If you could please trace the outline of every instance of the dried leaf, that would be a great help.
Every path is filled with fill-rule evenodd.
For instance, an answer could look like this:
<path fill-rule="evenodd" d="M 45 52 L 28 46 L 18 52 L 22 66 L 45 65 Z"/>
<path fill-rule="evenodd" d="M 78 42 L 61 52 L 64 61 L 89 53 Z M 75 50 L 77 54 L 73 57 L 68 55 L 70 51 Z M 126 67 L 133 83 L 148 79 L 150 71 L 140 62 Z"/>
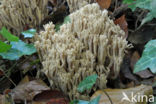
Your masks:
<path fill-rule="evenodd" d="M 5 104 L 5 96 L 0 94 L 0 104 Z"/>
<path fill-rule="evenodd" d="M 3 92 L 4 95 L 9 94 L 11 91 L 11 89 L 5 89 Z"/>
<path fill-rule="evenodd" d="M 105 89 L 105 90 L 109 96 L 109 97 L 101 90 L 100 90 L 96 92 L 92 95 L 91 99 L 93 99 L 98 96 L 101 95 L 101 97 L 99 103 L 100 104 L 111 104 L 110 100 L 109 99 L 110 96 L 112 102 L 114 103 L 112 104 L 146 104 L 145 100 L 142 102 L 130 102 L 126 100 L 122 100 L 124 101 L 121 100 L 126 96 L 124 96 L 125 94 L 128 98 L 128 99 L 132 100 L 132 93 L 133 93 L 135 97 L 136 94 L 136 97 L 134 98 L 136 98 L 143 95 L 148 97 L 148 98 L 152 96 L 154 97 L 153 94 L 152 86 L 141 85 L 133 88 L 123 89 Z"/>
<path fill-rule="evenodd" d="M 34 101 L 37 102 L 46 102 L 46 104 L 68 104 L 69 102 L 69 101 L 65 95 L 61 92 L 56 90 L 48 90 L 46 91 L 41 92 L 43 93 L 38 94 L 34 97 Z"/>
<path fill-rule="evenodd" d="M 132 57 L 127 54 L 123 60 L 123 62 L 121 66 L 121 70 L 120 68 L 123 78 L 122 79 L 124 82 L 125 78 L 130 80 L 135 81 L 136 84 L 139 84 L 140 83 L 137 78 L 132 72 L 130 68 L 130 59 L 131 61 L 130 57 Z"/>
<path fill-rule="evenodd" d="M 0 77 L 4 75 L 4 73 L 2 69 L 0 69 Z"/>
<path fill-rule="evenodd" d="M 29 82 L 30 80 L 29 76 L 26 75 L 20 82 L 19 85 Z"/>
<path fill-rule="evenodd" d="M 144 46 L 144 44 L 151 40 L 153 36 L 154 37 L 156 33 L 156 31 L 153 26 L 143 25 L 141 28 L 136 31 L 131 33 L 130 35 L 129 33 L 128 40 L 129 41 L 134 44 L 139 45 L 143 45 L 138 47 L 140 47 Z"/>
<path fill-rule="evenodd" d="M 134 73 L 140 77 L 145 79 L 146 78 L 154 77 L 153 73 L 147 69 L 136 73 Z"/>
<path fill-rule="evenodd" d="M 51 89 L 41 80 L 34 80 L 29 82 L 21 84 L 20 84 L 16 87 L 14 87 L 16 88 L 12 90 L 12 96 L 15 101 L 22 101 L 27 100 L 28 101 L 32 101 L 33 97 L 38 94 L 42 92 L 43 91 Z"/>
<path fill-rule="evenodd" d="M 32 104 L 48 104 L 45 102 L 32 102 Z"/>
<path fill-rule="evenodd" d="M 100 6 L 102 9 L 108 9 L 109 8 L 111 4 L 111 0 L 96 0 L 96 1 Z"/>
<path fill-rule="evenodd" d="M 139 51 L 135 51 L 132 56 L 131 59 L 131 61 L 130 66 L 133 71 L 134 69 L 134 67 L 136 63 L 140 58 L 140 56 L 138 52 Z"/>
<path fill-rule="evenodd" d="M 125 15 L 122 15 L 122 16 L 114 21 L 114 23 L 119 25 L 121 29 L 125 32 L 125 36 L 127 39 L 128 35 L 128 25 L 126 20 Z"/>

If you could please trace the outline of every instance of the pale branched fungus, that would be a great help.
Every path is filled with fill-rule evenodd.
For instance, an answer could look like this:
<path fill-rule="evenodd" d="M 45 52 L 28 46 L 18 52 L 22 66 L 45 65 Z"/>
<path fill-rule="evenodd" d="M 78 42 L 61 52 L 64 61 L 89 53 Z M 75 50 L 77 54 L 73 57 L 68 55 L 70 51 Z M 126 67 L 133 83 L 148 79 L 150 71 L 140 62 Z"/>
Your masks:
<path fill-rule="evenodd" d="M 50 82 L 53 87 L 59 89 L 65 93 L 69 95 L 70 99 L 80 98 L 81 99 L 88 99 L 88 95 L 91 90 L 87 91 L 84 93 L 78 93 L 77 88 L 78 84 L 86 77 L 95 73 L 99 76 L 96 83 L 92 90 L 96 90 L 97 88 L 102 89 L 106 87 L 108 75 L 112 72 L 115 74 L 111 77 L 115 78 L 118 74 L 120 69 L 120 65 L 125 54 L 124 55 L 125 50 L 129 47 L 128 43 L 125 38 L 125 33 L 121 30 L 119 26 L 115 25 L 113 21 L 109 19 L 107 10 L 101 11 L 99 6 L 95 3 L 89 4 L 78 10 L 70 15 L 70 23 L 65 24 L 61 26 L 60 30 L 56 33 L 52 22 L 44 26 L 45 31 L 40 32 L 40 35 L 36 36 L 36 40 L 37 40 L 35 44 L 38 50 L 43 66 L 43 71 L 48 77 Z"/>
<path fill-rule="evenodd" d="M 46 8 L 48 1 L 49 0 L 1 0 L 0 11 L 0 29 L 3 25 L 4 26 L 12 32 L 18 35 L 23 31 L 25 27 L 30 26 L 28 27 L 33 28 L 38 27 L 41 22 L 48 14 L 47 8 Z"/>
<path fill-rule="evenodd" d="M 91 3 L 95 2 L 95 0 L 67 0 L 68 5 L 70 10 L 70 12 L 74 12 L 74 11 L 79 9 L 84 6 Z"/>

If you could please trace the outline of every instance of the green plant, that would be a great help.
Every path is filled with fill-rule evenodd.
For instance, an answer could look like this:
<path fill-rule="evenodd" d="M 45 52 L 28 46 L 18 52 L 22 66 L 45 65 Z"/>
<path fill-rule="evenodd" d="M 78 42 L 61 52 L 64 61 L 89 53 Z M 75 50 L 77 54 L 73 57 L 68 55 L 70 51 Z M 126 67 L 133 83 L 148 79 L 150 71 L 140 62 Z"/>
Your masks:
<path fill-rule="evenodd" d="M 150 21 L 154 18 L 156 18 L 156 0 L 125 0 L 122 2 L 129 5 L 129 8 L 131 8 L 133 12 L 137 7 L 139 8 L 146 9 L 150 11 L 144 19 L 142 20 L 141 25 L 145 24 L 145 23 Z"/>
<path fill-rule="evenodd" d="M 156 40 L 152 40 L 148 42 L 145 46 L 145 48 L 143 52 L 142 56 L 138 62 L 136 64 L 134 69 L 134 73 L 144 70 L 148 68 L 150 68 L 150 70 L 154 73 L 156 73 Z"/>
<path fill-rule="evenodd" d="M 4 60 L 5 59 L 12 60 L 16 60 L 20 58 L 21 56 L 26 55 L 30 55 L 36 52 L 36 49 L 33 44 L 28 44 L 24 42 L 21 40 L 19 40 L 19 38 L 10 33 L 4 26 L 0 31 L 0 33 L 4 38 L 8 40 L 9 41 L 4 42 L 0 41 L 0 48 L 1 46 L 0 51 L 0 56 L 2 56 Z M 32 34 L 35 34 L 35 32 L 32 32 Z M 29 34 L 30 36 L 30 33 Z"/>
<path fill-rule="evenodd" d="M 36 31 L 35 29 L 30 29 L 21 33 L 23 34 L 21 35 L 24 35 L 24 38 L 31 38 L 35 35 Z"/>
<path fill-rule="evenodd" d="M 99 77 L 95 74 L 87 77 L 81 82 L 80 83 L 78 86 L 77 90 L 82 93 L 86 90 L 87 90 L 91 89 L 96 82 L 96 79 Z M 99 101 L 101 96 L 99 96 L 95 98 L 90 101 L 78 100 L 74 100 L 69 104 L 98 104 Z"/>
<path fill-rule="evenodd" d="M 98 76 L 95 74 L 90 76 L 89 76 L 84 79 L 78 86 L 77 90 L 82 93 L 83 92 L 86 90 L 88 90 L 92 88 L 92 87 L 96 82 L 96 80 Z"/>
<path fill-rule="evenodd" d="M 68 17 L 67 15 L 64 19 L 63 23 L 57 23 L 55 26 L 55 30 L 58 31 L 60 30 L 60 27 L 64 24 L 68 24 L 66 23 L 71 22 L 69 15 Z"/>
<path fill-rule="evenodd" d="M 90 101 L 79 100 L 75 100 L 70 103 L 71 104 L 98 104 L 101 96 L 99 94 L 99 96 L 95 98 Z"/>

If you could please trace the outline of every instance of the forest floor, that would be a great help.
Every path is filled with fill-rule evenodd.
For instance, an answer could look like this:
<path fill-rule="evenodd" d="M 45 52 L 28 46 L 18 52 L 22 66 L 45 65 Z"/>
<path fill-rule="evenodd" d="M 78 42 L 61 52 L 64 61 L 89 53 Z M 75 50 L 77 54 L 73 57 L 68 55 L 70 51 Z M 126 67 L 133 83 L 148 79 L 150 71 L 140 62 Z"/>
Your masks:
<path fill-rule="evenodd" d="M 143 1 L 136 0 L 138 4 L 133 12 L 129 6 L 129 2 L 134 0 L 125 0 L 125 5 L 122 0 L 96 0 L 101 7 L 101 9 L 108 9 L 110 18 L 114 20 L 114 23 L 119 25 L 124 31 L 126 40 L 133 45 L 133 48 L 129 49 L 126 54 L 121 65 L 120 72 L 116 79 L 108 79 L 107 88 L 110 88 L 111 90 L 105 89 L 107 90 L 101 90 L 94 93 L 91 98 L 97 97 L 97 95 L 101 94 L 100 102 L 98 99 L 99 104 L 118 104 L 116 101 L 121 100 L 124 95 L 123 92 L 129 93 L 133 92 L 138 94 L 138 96 L 148 96 L 148 101 L 143 100 L 142 102 L 136 98 L 137 101 L 129 101 L 129 103 L 119 103 L 122 104 L 134 104 L 138 103 L 141 104 L 145 104 L 151 102 L 155 102 L 152 100 L 150 102 L 149 96 L 153 97 L 156 93 L 156 88 L 155 90 L 156 82 L 156 75 L 155 77 L 156 69 L 156 43 L 154 39 L 156 38 L 156 22 L 154 14 L 152 19 L 148 21 L 143 22 L 146 17 L 151 10 L 147 8 L 146 2 L 151 0 L 144 0 L 144 7 L 139 5 L 143 5 Z M 50 83 L 47 77 L 42 72 L 42 65 L 38 56 L 37 52 L 31 55 L 25 55 L 18 59 L 13 61 L 1 58 L 0 59 L 0 104 L 32 104 L 67 104 L 70 102 L 74 104 L 74 102 L 69 101 L 68 97 L 64 95 L 61 91 L 53 90 L 50 89 Z M 49 23 L 49 21 L 53 21 L 54 24 L 58 24 L 62 23 L 63 19 L 70 14 L 68 4 L 62 0 L 49 0 L 49 4 L 47 6 L 49 13 L 48 17 L 45 18 L 40 27 L 41 31 L 44 24 Z M 98 104 L 97 102 L 82 101 L 81 103 L 79 100 L 78 104 Z M 136 65 L 138 61 L 140 61 L 139 65 L 142 69 L 137 70 Z M 28 39 L 23 39 L 23 41 L 27 41 L 32 42 Z M 127 96 L 131 99 L 131 94 L 125 96 Z M 145 51 L 149 52 L 147 56 Z M 13 95 L 9 94 L 13 92 L 15 93 Z M 134 73 L 135 69 L 138 72 Z M 144 62 L 147 62 L 145 66 Z M 122 96 L 118 96 L 119 93 Z"/>

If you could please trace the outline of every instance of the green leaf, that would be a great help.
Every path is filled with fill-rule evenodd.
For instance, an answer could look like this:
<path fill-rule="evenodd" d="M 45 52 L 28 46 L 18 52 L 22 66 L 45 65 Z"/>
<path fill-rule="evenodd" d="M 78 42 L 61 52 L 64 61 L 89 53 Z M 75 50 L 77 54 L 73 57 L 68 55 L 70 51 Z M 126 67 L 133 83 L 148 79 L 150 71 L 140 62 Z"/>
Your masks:
<path fill-rule="evenodd" d="M 36 49 L 33 44 L 29 44 L 22 42 L 24 41 L 19 40 L 18 42 L 10 42 L 10 43 L 12 46 L 12 48 L 6 52 L 0 53 L 0 56 L 2 56 L 4 60 L 5 59 L 12 60 L 16 60 L 20 58 L 21 56 L 26 55 L 30 55 L 36 52 Z"/>
<path fill-rule="evenodd" d="M 78 102 L 78 100 L 74 100 L 69 103 L 71 104 L 77 104 Z"/>
<path fill-rule="evenodd" d="M 67 24 L 69 22 L 70 24 L 71 21 L 69 16 L 66 16 L 64 19 L 64 23 L 62 24 Z"/>
<path fill-rule="evenodd" d="M 11 45 L 9 45 L 1 41 L 0 42 L 0 53 L 5 52 L 7 52 L 10 48 L 11 50 Z"/>
<path fill-rule="evenodd" d="M 55 30 L 58 31 L 60 30 L 60 27 L 64 24 L 68 24 L 66 23 L 71 22 L 70 18 L 71 17 L 67 16 L 64 18 L 64 22 L 62 23 L 57 23 L 55 26 Z"/>
<path fill-rule="evenodd" d="M 152 85 L 152 87 L 156 87 L 156 83 L 155 81 Z"/>
<path fill-rule="evenodd" d="M 70 104 L 88 104 L 89 102 L 88 101 L 80 100 L 72 100 L 74 101 L 70 102 Z"/>
<path fill-rule="evenodd" d="M 143 20 L 141 24 L 141 25 L 145 24 L 145 23 L 150 21 L 154 18 L 156 18 L 156 0 L 124 0 L 123 3 L 128 4 L 129 4 L 129 8 L 131 8 L 133 12 L 137 7 L 139 8 L 146 9 L 150 11 L 148 14 Z"/>
<path fill-rule="evenodd" d="M 18 41 L 19 39 L 19 38 L 10 33 L 5 27 L 2 27 L 1 31 L 0 29 L 0 34 L 9 41 Z"/>
<path fill-rule="evenodd" d="M 23 54 L 22 52 L 15 49 L 12 49 L 12 47 L 9 51 L 2 53 L 0 53 L 0 57 L 1 55 L 3 59 L 14 60 L 16 60 L 20 58 Z"/>
<path fill-rule="evenodd" d="M 35 29 L 30 29 L 21 33 L 23 34 L 21 35 L 24 35 L 24 38 L 31 38 L 35 35 L 36 31 Z"/>
<path fill-rule="evenodd" d="M 60 26 L 63 24 L 59 23 L 55 25 L 55 28 L 56 32 L 60 30 Z"/>
<path fill-rule="evenodd" d="M 88 90 L 92 88 L 92 87 L 96 82 L 96 80 L 98 76 L 95 74 L 87 77 L 81 82 L 80 83 L 78 86 L 77 90 L 82 93 L 83 92 L 86 90 Z"/>
<path fill-rule="evenodd" d="M 36 49 L 33 44 L 28 44 L 20 40 L 17 42 L 13 42 L 9 43 L 12 45 L 12 48 L 17 50 L 21 51 L 23 55 L 30 55 L 36 52 Z"/>
<path fill-rule="evenodd" d="M 88 104 L 98 104 L 101 96 L 100 94 L 99 96 L 90 101 Z"/>
<path fill-rule="evenodd" d="M 101 96 L 100 94 L 99 96 L 90 101 L 80 100 L 74 100 L 71 102 L 69 103 L 72 104 L 98 104 Z"/>
<path fill-rule="evenodd" d="M 148 13 L 146 17 L 142 20 L 141 25 L 142 25 L 150 21 L 154 18 L 152 14 L 150 13 Z"/>
<path fill-rule="evenodd" d="M 134 73 L 144 70 L 148 68 L 150 68 L 150 70 L 154 73 L 156 73 L 156 40 L 152 40 L 148 42 L 145 46 L 145 48 L 143 52 L 142 56 L 138 62 L 137 62 L 135 66 Z"/>
<path fill-rule="evenodd" d="M 125 4 L 129 4 L 133 3 L 134 0 L 124 0 L 123 3 Z"/>

